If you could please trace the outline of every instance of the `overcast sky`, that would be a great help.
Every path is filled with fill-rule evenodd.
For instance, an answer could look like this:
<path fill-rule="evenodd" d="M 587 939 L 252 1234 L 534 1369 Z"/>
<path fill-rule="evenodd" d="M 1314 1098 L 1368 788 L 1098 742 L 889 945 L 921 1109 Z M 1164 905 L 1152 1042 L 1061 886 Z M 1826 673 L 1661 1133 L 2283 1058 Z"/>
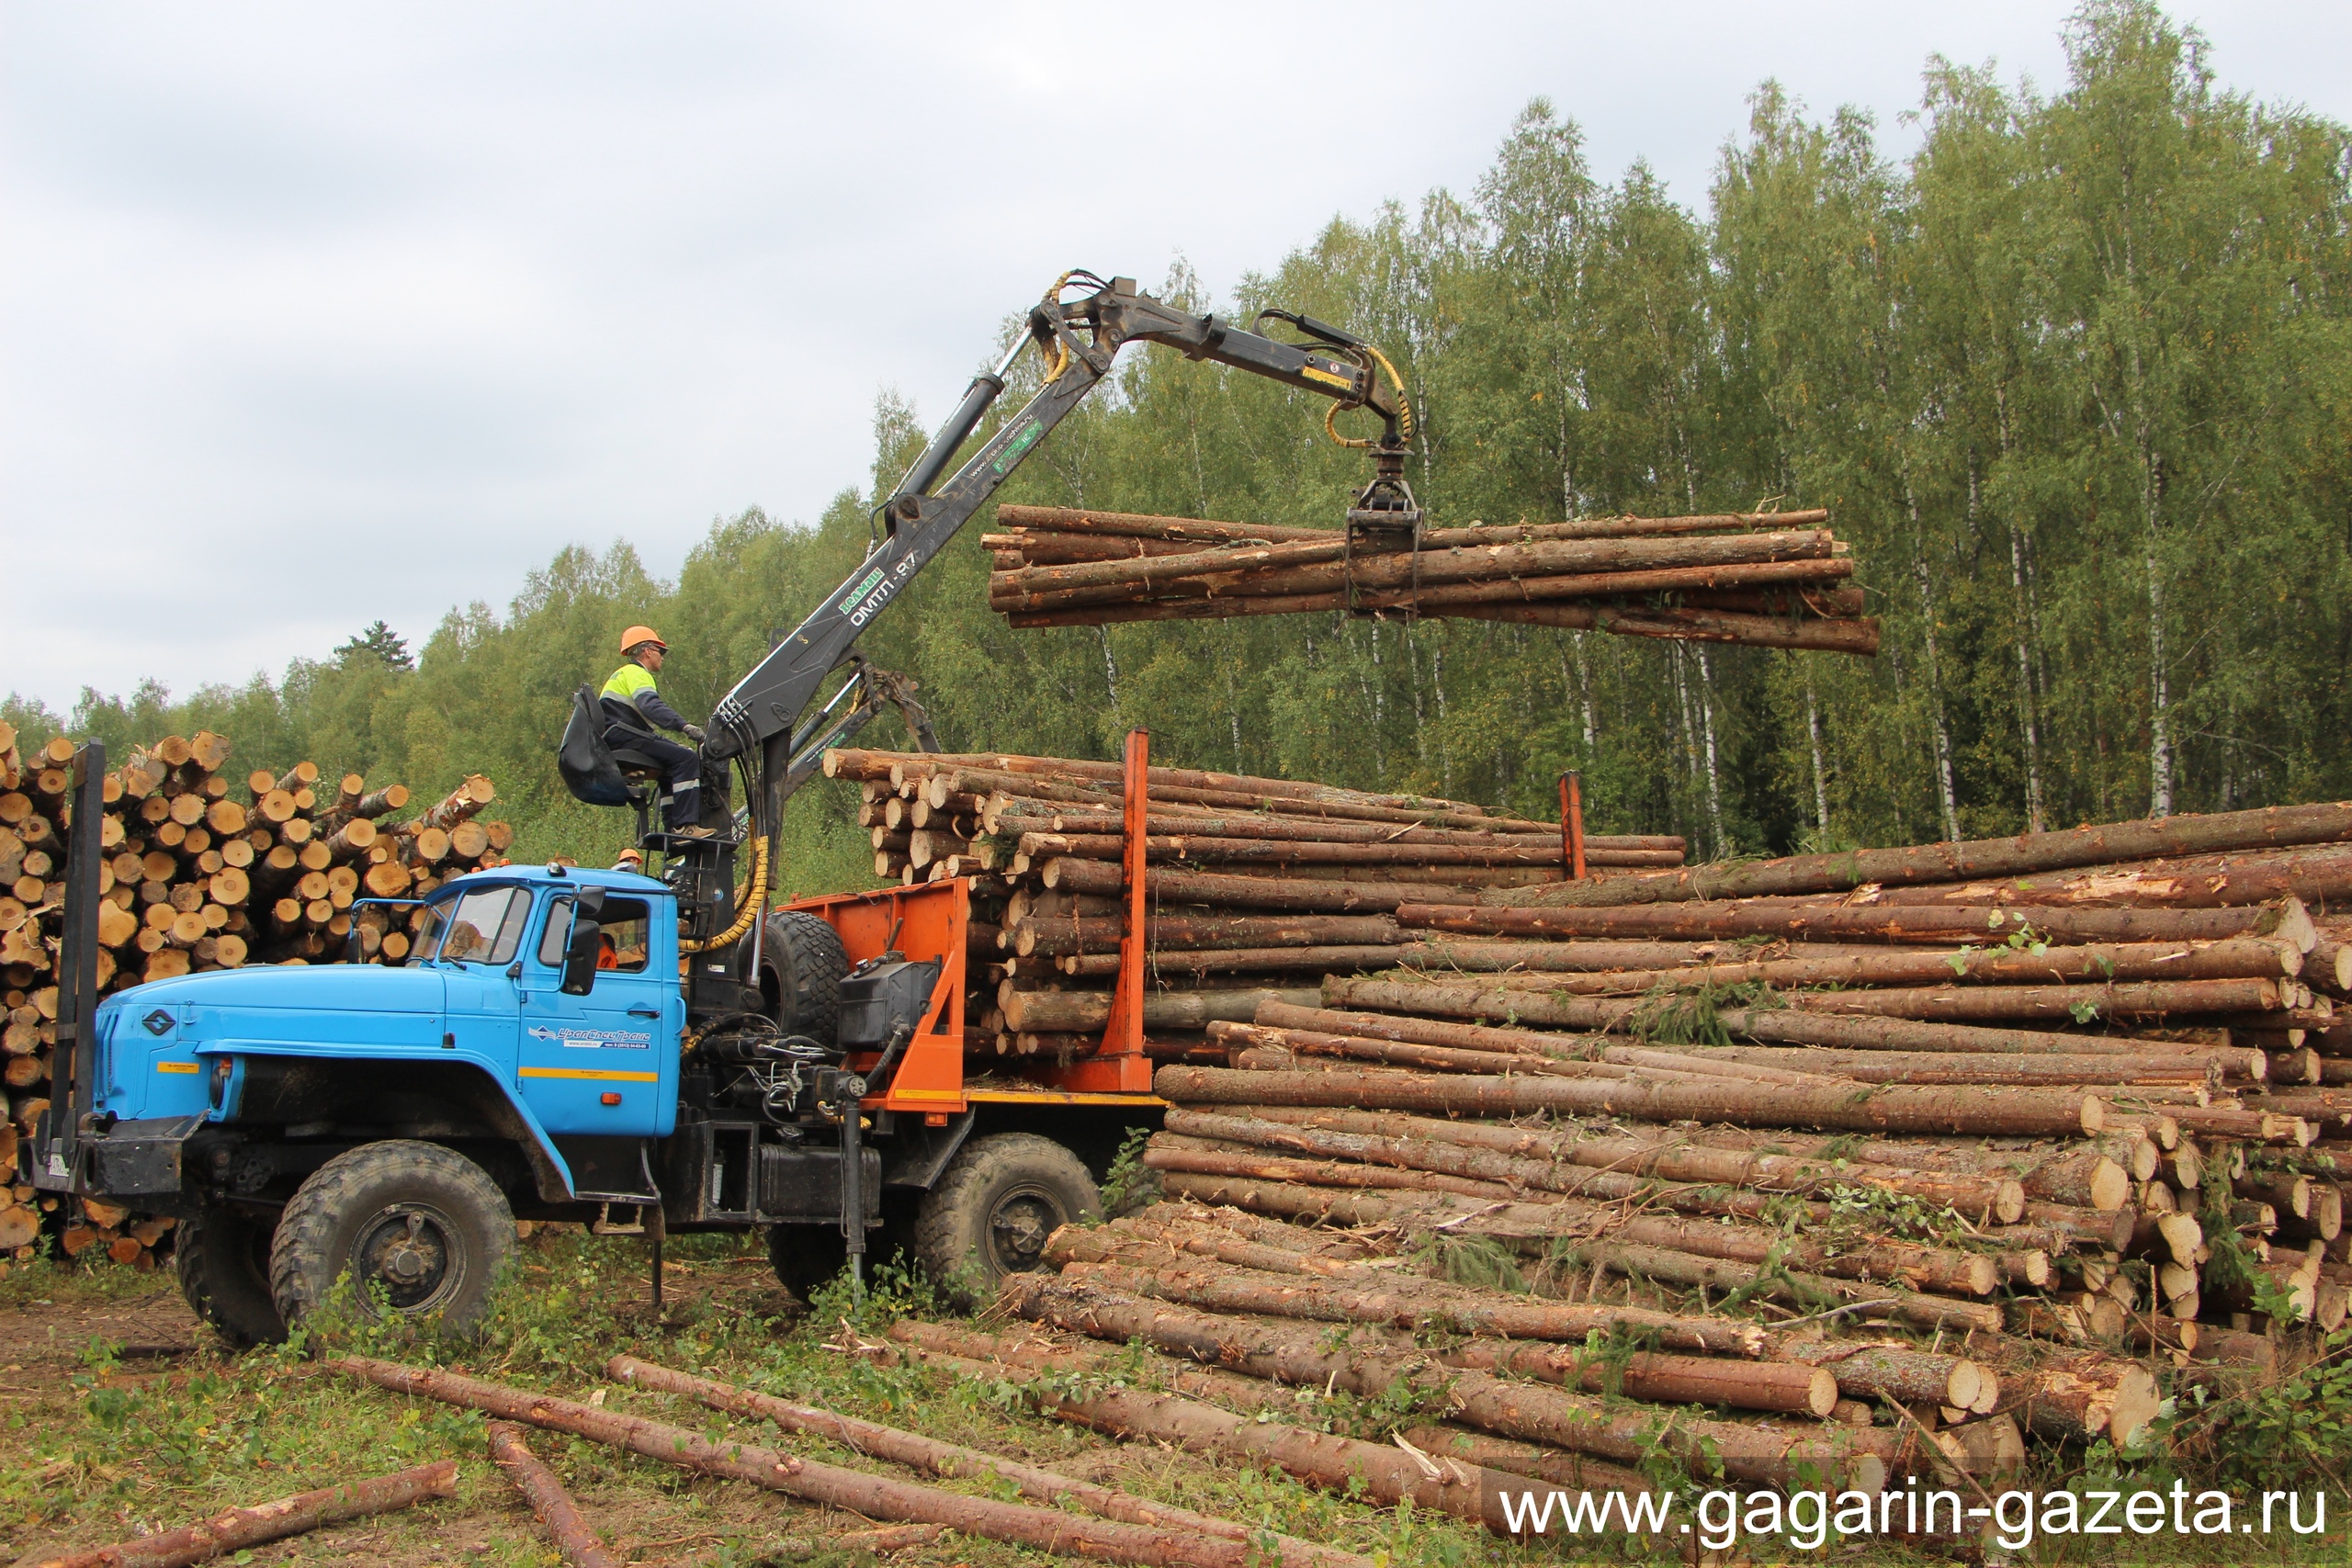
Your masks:
<path fill-rule="evenodd" d="M 895 386 L 933 421 L 949 408 L 1005 318 L 1070 265 L 1158 281 L 1182 255 L 1219 298 L 1339 215 L 1474 182 L 1522 103 L 1540 93 L 1581 124 L 1601 175 L 1645 157 L 1693 207 L 1755 85 L 1774 75 L 1817 113 L 1848 102 L 1873 109 L 1895 150 L 1930 52 L 2057 84 L 2062 0 L 1919 6 L 1843 0 L 1685 4 L 972 5 L 80 5 L 0 0 L 0 685 L 66 708 L 85 683 L 117 692 L 152 673 L 179 692 L 317 655 L 379 615 L 416 643 L 455 602 L 503 603 L 557 547 L 628 538 L 666 575 L 715 516 L 753 504 L 803 521 L 865 473 L 874 394 Z M 2352 118 L 2352 6 L 2278 0 L 2176 8 L 2205 28 L 2225 85 Z"/>

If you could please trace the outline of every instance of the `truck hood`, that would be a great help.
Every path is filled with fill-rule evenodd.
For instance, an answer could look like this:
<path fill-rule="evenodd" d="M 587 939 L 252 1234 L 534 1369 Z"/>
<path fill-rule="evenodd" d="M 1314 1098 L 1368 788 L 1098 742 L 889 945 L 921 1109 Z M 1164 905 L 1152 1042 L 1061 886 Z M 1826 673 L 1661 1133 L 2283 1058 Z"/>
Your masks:
<path fill-rule="evenodd" d="M 203 1010 L 270 1010 L 401 1011 L 441 1012 L 444 1003 L 443 974 L 435 969 L 337 964 L 319 965 L 259 965 L 248 968 L 214 970 L 140 985 L 107 999 L 100 1012 L 118 1010 L 141 1020 L 159 1006 L 181 1014 L 185 1005 Z"/>

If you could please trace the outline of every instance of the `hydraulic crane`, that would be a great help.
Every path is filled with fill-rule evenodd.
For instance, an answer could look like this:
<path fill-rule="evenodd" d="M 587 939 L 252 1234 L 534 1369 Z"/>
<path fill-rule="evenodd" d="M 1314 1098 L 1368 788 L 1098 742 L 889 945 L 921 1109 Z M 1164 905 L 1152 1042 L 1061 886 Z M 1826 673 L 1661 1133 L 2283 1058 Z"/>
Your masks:
<path fill-rule="evenodd" d="M 760 942 L 749 913 L 767 891 L 783 806 L 827 747 L 837 744 L 876 710 L 866 691 L 878 674 L 854 652 L 856 639 L 1111 370 L 1119 350 L 1133 341 L 1157 344 L 1331 399 L 1327 425 L 1335 440 L 1367 450 L 1374 470 L 1345 515 L 1351 532 L 1389 539 L 1419 528 L 1421 513 L 1404 472 L 1413 416 L 1399 378 L 1384 355 L 1367 341 L 1307 315 L 1276 310 L 1261 311 L 1251 325 L 1284 322 L 1306 341 L 1283 342 L 1218 317 L 1184 312 L 1136 289 L 1134 279 L 1072 271 L 1060 277 L 1027 316 L 1026 330 L 995 367 L 975 378 L 957 407 L 876 513 L 876 543 L 857 570 L 718 703 L 709 720 L 706 761 L 734 763 L 744 783 L 745 834 L 729 831 L 737 816 L 725 767 L 707 769 L 704 824 L 715 830 L 709 839 L 652 834 L 648 847 L 664 852 L 694 938 L 712 939 L 689 973 L 689 1007 L 696 1017 L 714 1017 L 756 1005 L 746 988 L 758 962 L 734 963 L 729 945 L 748 931 Z M 1019 358 L 1034 344 L 1046 359 L 1043 383 L 1024 405 L 948 471 L 1005 389 Z M 1360 408 L 1379 419 L 1378 434 L 1363 440 L 1339 434 L 1337 414 Z M 812 720 L 802 720 L 825 683 L 846 664 L 852 673 Z M 748 848 L 753 867 L 737 908 L 738 853 Z"/>

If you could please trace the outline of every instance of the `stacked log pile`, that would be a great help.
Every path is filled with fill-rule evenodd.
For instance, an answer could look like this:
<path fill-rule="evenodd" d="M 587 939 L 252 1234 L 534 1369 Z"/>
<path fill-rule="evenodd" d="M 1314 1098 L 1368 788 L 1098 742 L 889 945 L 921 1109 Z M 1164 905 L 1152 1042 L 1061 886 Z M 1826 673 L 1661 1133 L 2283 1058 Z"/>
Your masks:
<path fill-rule="evenodd" d="M 2352 804 L 2126 823 L 2007 840 L 1605 875 L 1398 904 L 1392 916 L 1429 942 L 1380 974 L 1326 976 L 1315 1005 L 1272 998 L 1249 1021 L 1207 1025 L 1227 1065 L 1167 1064 L 1155 1084 L 1172 1107 L 1143 1156 L 1170 1201 L 1109 1230 L 1057 1238 L 1061 1280 L 1014 1287 L 1015 1310 L 1058 1327 L 1189 1353 L 1210 1344 L 1241 1371 L 1378 1392 L 1418 1371 L 1405 1343 L 1310 1359 L 1295 1318 L 1406 1328 L 1433 1322 L 1473 1339 L 1442 1366 L 1585 1390 L 1603 1373 L 1520 1340 L 1576 1338 L 1635 1309 L 1666 1318 L 1623 1323 L 1660 1352 L 1761 1358 L 1754 1368 L 1613 1369 L 1626 1398 L 1773 1411 L 1779 1423 L 1866 1421 L 1887 1440 L 1930 1440 L 1955 1465 L 2017 1451 L 2004 1415 L 2028 1438 L 2127 1442 L 2154 1412 L 2159 1384 L 2267 1370 L 2344 1323 L 2352 1302 L 2352 1236 L 2343 1229 L 2352 1098 L 2352 1041 L 2333 1010 L 2351 989 Z M 1521 1426 L 1487 1424 L 1457 1378 L 1453 1420 L 1483 1428 L 1464 1455 L 1506 1438 L 1623 1462 L 1587 1423 L 1533 1421 L 1523 1389 L 1492 1404 Z M 1929 1364 L 2001 1391 L 1982 1402 L 1919 1382 Z M 1465 1259 L 1537 1297 L 1448 1282 Z M 1792 1406 L 1799 1366 L 1826 1367 L 1838 1384 Z M 1913 1381 L 1869 1387 L 1882 1363 Z"/>
<path fill-rule="evenodd" d="M 1414 537 L 1377 541 L 1326 530 L 1005 504 L 983 544 L 995 554 L 989 603 L 1019 628 L 1320 612 L 1474 618 L 1605 631 L 1622 635 L 1875 655 L 1879 623 L 1866 616 L 1848 547 L 1831 535 L 1826 511 L 1579 520 L 1567 523 L 1430 529 Z"/>
<path fill-rule="evenodd" d="M 1439 947 L 1395 919 L 1399 905 L 1439 898 L 1474 903 L 1481 891 L 1544 885 L 1563 875 L 1565 843 L 1560 825 L 1512 818 L 1469 803 L 1178 768 L 1148 769 L 1145 1022 L 1156 1041 L 1182 1049 L 1216 1019 L 1248 1021 L 1269 990 L 1298 995 L 1329 974 L 1426 961 Z M 1070 1056 L 1091 1050 L 1107 1022 L 1125 929 L 1125 819 L 1120 763 L 1001 754 L 957 755 L 838 750 L 825 755 L 826 775 L 862 783 L 858 822 L 871 833 L 876 874 L 907 882 L 973 877 L 968 1011 L 981 1053 Z M 1623 870 L 1680 866 L 1684 840 L 1662 836 L 1586 838 L 1587 865 Z"/>
<path fill-rule="evenodd" d="M 401 818 L 411 794 L 398 783 L 373 788 L 357 773 L 325 781 L 313 762 L 250 773 L 240 793 L 227 770 L 232 743 L 220 734 L 201 732 L 132 750 L 106 775 L 101 840 L 98 978 L 102 997 L 150 980 L 261 963 L 337 963 L 346 954 L 357 899 L 422 896 L 451 875 L 501 863 L 514 836 L 508 824 L 478 819 L 496 790 L 477 774 L 416 817 Z M 17 1148 L 48 1102 L 57 1008 L 58 939 L 62 925 L 74 742 L 60 737 L 27 752 L 11 728 L 0 723 L 0 1005 L 6 1016 L 0 1040 L 0 1258 L 28 1255 L 47 1207 L 62 1249 L 75 1257 L 95 1248 L 142 1268 L 169 1224 L 93 1204 L 67 1217 L 16 1179 Z M 368 909 L 358 919 L 366 957 L 403 957 L 416 911 Z"/>

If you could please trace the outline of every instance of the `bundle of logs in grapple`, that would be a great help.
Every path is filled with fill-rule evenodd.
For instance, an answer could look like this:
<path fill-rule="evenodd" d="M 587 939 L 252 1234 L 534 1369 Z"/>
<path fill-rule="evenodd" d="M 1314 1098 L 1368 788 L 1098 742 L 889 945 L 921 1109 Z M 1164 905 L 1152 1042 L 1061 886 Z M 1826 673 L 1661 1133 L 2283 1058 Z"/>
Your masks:
<path fill-rule="evenodd" d="M 1323 975 L 1426 960 L 1431 945 L 1394 918 L 1398 905 L 1555 881 L 1563 874 L 1564 840 L 1559 825 L 1512 818 L 1462 802 L 1168 767 L 1148 769 L 1144 1025 L 1170 1049 L 1204 1043 L 1200 1030 L 1213 1019 L 1249 1019 L 1268 990 L 1314 985 Z M 953 755 L 839 750 L 825 756 L 827 776 L 863 781 L 859 822 L 870 830 L 876 874 L 911 882 L 972 875 L 970 1044 L 986 1052 L 1069 1055 L 1092 1050 L 1107 1022 L 1125 929 L 1122 764 L 1002 754 Z M 1679 866 L 1685 841 L 1660 836 L 1587 838 L 1587 864 L 1622 869 Z"/>
<path fill-rule="evenodd" d="M 1759 1415 L 1678 1414 L 1670 1429 L 1736 1479 L 1778 1484 L 1801 1459 L 1866 1477 L 1908 1454 L 1967 1469 L 2016 1463 L 2025 1438 L 2132 1444 L 2169 1389 L 2283 1371 L 2345 1320 L 2352 1292 L 2352 1235 L 2343 1228 L 2352 1107 L 2352 1043 L 2333 1007 L 2351 989 L 2352 803 L 2140 821 L 2002 840 L 1614 874 L 1398 905 L 1396 920 L 1431 938 L 1410 966 L 1325 980 L 1314 1002 L 1269 998 L 1250 1021 L 1206 1025 L 1227 1065 L 1165 1064 L 1155 1085 L 1172 1108 L 1143 1156 L 1171 1201 L 1122 1224 L 1055 1240 L 1063 1275 L 1009 1286 L 1013 1309 L 1047 1324 L 1365 1398 L 1430 1394 L 1449 1422 L 1407 1436 L 1423 1450 L 1536 1475 L 1629 1462 L 1656 1418 L 1590 1395 Z M 1363 1325 L 1341 1343 L 1300 1318 Z M 1429 1327 L 1468 1337 L 1431 1351 Z"/>
<path fill-rule="evenodd" d="M 1848 547 L 1828 531 L 1826 511 L 1588 519 L 1553 524 L 1468 526 L 1385 535 L 1004 504 L 983 544 L 995 553 L 989 604 L 1019 628 L 1340 611 L 1395 616 L 1464 617 L 1659 637 L 1875 655 L 1879 623 L 1866 616 Z"/>
<path fill-rule="evenodd" d="M 507 824 L 477 819 L 496 792 L 489 779 L 475 774 L 419 816 L 394 822 L 411 796 L 398 783 L 371 790 L 359 773 L 323 782 L 315 763 L 251 773 L 240 794 L 226 773 L 231 741 L 203 731 L 133 750 L 106 774 L 100 841 L 97 977 L 101 996 L 146 981 L 256 963 L 336 962 L 347 954 L 357 899 L 422 896 L 447 876 L 501 862 L 514 836 Z M 0 1000 L 7 1020 L 0 1038 L 0 1090 L 7 1100 L 0 1132 L 0 1179 L 14 1175 L 17 1143 L 47 1103 L 57 1009 L 57 959 L 66 884 L 74 742 L 62 737 L 26 751 L 11 728 L 0 723 Z M 136 1220 L 96 1203 L 61 1239 L 69 1253 L 102 1245 L 126 1261 L 142 1261 L 164 1221 Z M 419 911 L 363 907 L 357 919 L 364 956 L 402 957 Z M 29 1245 L 40 1222 L 25 1188 L 0 1187 L 0 1258 Z"/>

